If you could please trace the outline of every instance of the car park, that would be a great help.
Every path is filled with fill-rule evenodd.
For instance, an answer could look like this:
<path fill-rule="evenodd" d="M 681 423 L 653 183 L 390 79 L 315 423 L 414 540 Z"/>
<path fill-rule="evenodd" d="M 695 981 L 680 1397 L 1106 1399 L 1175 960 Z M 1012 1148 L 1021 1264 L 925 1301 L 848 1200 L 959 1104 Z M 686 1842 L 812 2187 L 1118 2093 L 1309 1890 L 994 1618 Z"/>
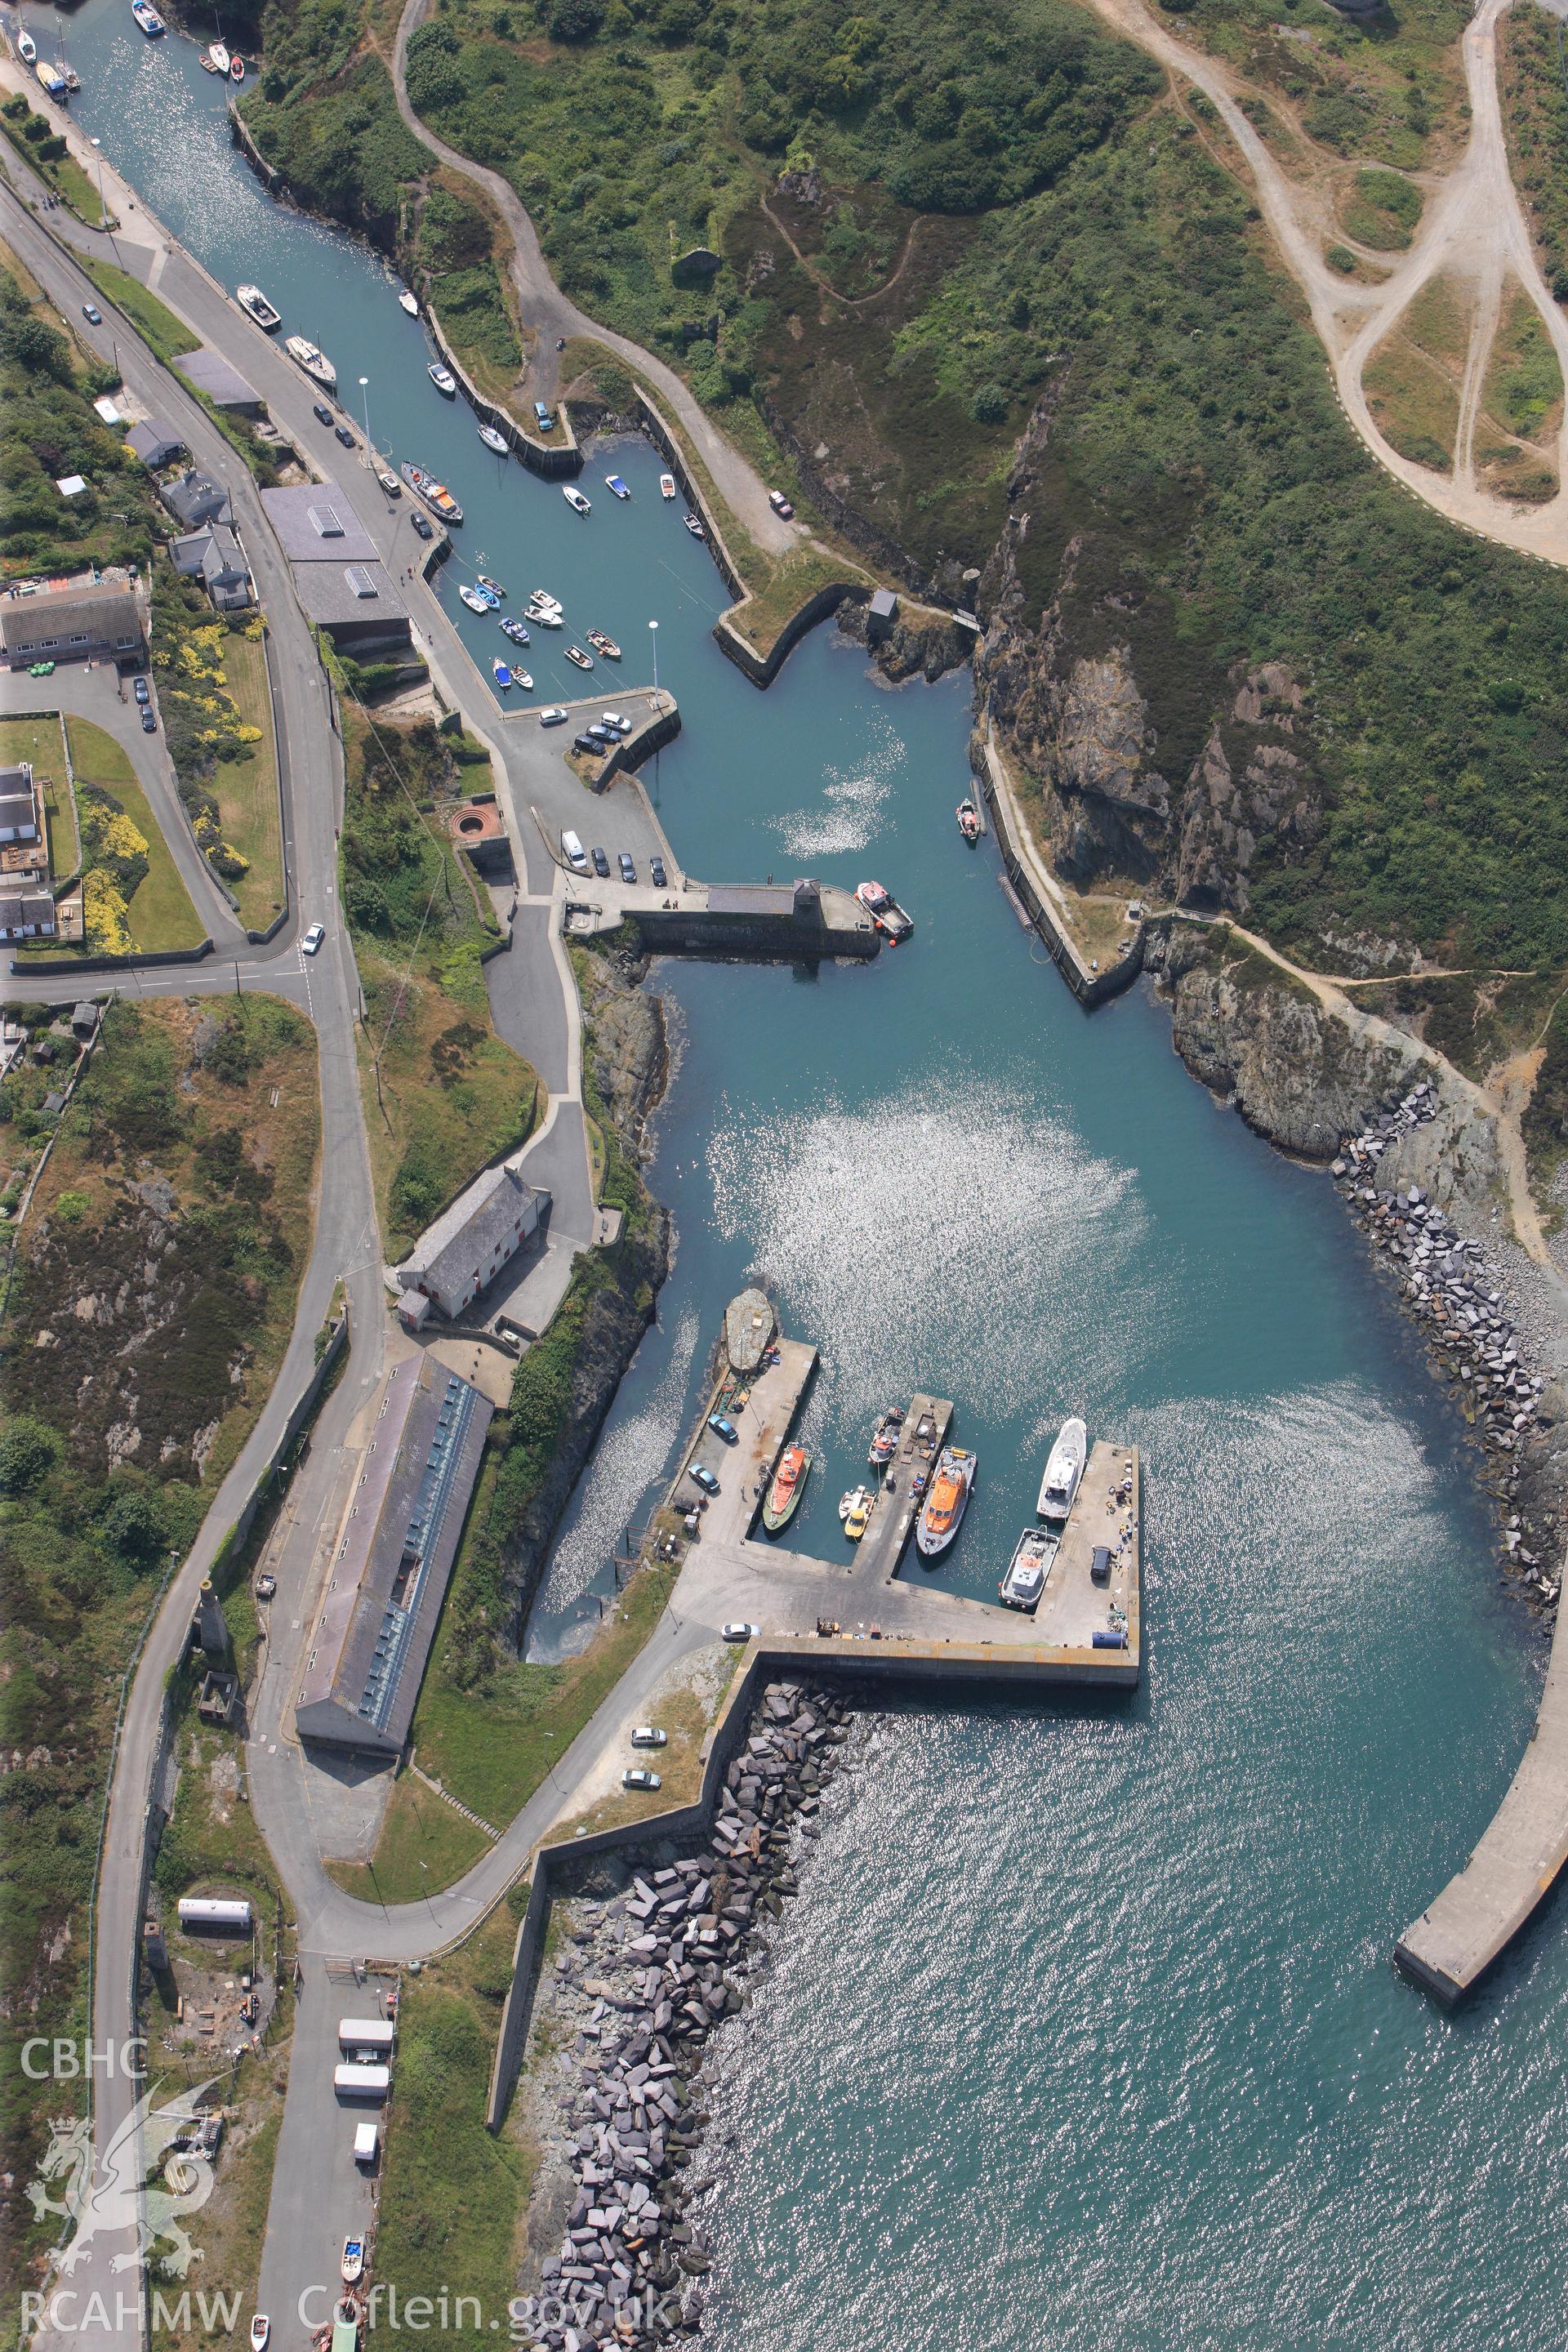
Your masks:
<path fill-rule="evenodd" d="M 313 414 L 317 420 L 324 425 L 331 427 L 334 425 L 334 411 L 323 402 L 315 402 L 313 405 Z"/>
<path fill-rule="evenodd" d="M 602 845 L 595 845 L 591 853 L 595 872 L 602 878 L 608 878 L 610 870 L 607 856 Z"/>
<path fill-rule="evenodd" d="M 708 1424 L 728 1445 L 738 1443 L 738 1433 L 733 1424 L 724 1414 L 716 1412 L 709 1417 Z"/>
<path fill-rule="evenodd" d="M 634 1728 L 630 1736 L 633 1748 L 663 1748 L 667 1743 L 668 1735 L 661 1728 L 647 1725 L 639 1725 Z"/>
<path fill-rule="evenodd" d="M 622 1786 L 626 1790 L 658 1791 L 662 1786 L 660 1775 L 645 1768 L 633 1768 L 624 1772 L 622 1778 Z"/>
<path fill-rule="evenodd" d="M 635 863 L 629 854 L 623 851 L 618 854 L 618 866 L 622 882 L 628 885 L 636 883 L 637 876 Z"/>
<path fill-rule="evenodd" d="M 345 424 L 339 424 L 334 428 L 335 438 L 342 446 L 351 448 L 356 446 L 356 438 L 352 429 Z"/>
<path fill-rule="evenodd" d="M 310 927 L 301 940 L 301 950 L 303 953 L 313 956 L 319 951 L 325 940 L 324 925 L 318 922 Z"/>
<path fill-rule="evenodd" d="M 708 1494 L 716 1496 L 721 1490 L 720 1482 L 713 1473 L 701 1464 L 694 1464 L 690 1465 L 689 1474 L 693 1481 Z"/>
<path fill-rule="evenodd" d="M 539 717 L 540 724 L 547 728 L 564 723 L 567 719 L 569 715 L 565 708 L 561 706 L 546 706 L 540 710 Z"/>
<path fill-rule="evenodd" d="M 666 887 L 668 883 L 667 873 L 661 858 L 656 856 L 652 857 L 650 868 L 652 880 L 655 887 L 661 888 Z"/>
<path fill-rule="evenodd" d="M 151 692 L 149 683 L 145 677 L 138 676 L 133 682 L 133 693 L 137 703 L 145 705 L 151 701 Z"/>
<path fill-rule="evenodd" d="M 423 541 L 428 541 L 434 539 L 434 528 L 423 514 L 416 510 L 410 513 L 411 524 L 416 535 Z"/>
<path fill-rule="evenodd" d="M 141 721 L 142 731 L 150 734 L 157 731 L 157 721 L 151 709 L 144 707 L 141 713 Z"/>
<path fill-rule="evenodd" d="M 743 1643 L 758 1637 L 761 1631 L 760 1626 L 746 1621 L 730 1621 L 721 1627 L 721 1639 L 733 1643 Z"/>

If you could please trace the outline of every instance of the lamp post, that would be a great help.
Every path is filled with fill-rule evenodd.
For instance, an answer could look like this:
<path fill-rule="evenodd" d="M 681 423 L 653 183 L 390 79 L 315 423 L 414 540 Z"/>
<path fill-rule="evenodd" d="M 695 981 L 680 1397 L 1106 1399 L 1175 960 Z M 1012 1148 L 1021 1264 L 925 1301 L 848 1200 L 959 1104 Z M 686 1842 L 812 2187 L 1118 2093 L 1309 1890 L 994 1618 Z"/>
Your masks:
<path fill-rule="evenodd" d="M 656 619 L 650 619 L 648 623 L 652 646 L 654 694 L 657 707 L 658 692 L 658 624 Z"/>
<path fill-rule="evenodd" d="M 363 398 L 365 443 L 365 463 L 367 467 L 374 468 L 374 451 L 371 440 L 368 415 L 368 376 L 362 375 L 359 380 Z"/>

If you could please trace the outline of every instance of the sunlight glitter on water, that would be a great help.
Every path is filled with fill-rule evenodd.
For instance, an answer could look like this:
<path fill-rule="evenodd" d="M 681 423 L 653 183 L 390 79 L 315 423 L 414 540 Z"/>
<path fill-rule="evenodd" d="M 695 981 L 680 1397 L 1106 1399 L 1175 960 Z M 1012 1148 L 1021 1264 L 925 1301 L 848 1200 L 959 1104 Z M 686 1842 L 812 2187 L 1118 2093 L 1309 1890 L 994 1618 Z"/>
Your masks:
<path fill-rule="evenodd" d="M 829 763 L 823 768 L 820 801 L 812 805 L 798 807 L 773 820 L 772 827 L 792 856 L 802 860 L 866 850 L 879 832 L 886 805 L 905 775 L 908 757 L 908 744 L 886 719 L 872 718 L 867 728 L 868 741 L 858 750 L 856 763 L 851 769 Z"/>

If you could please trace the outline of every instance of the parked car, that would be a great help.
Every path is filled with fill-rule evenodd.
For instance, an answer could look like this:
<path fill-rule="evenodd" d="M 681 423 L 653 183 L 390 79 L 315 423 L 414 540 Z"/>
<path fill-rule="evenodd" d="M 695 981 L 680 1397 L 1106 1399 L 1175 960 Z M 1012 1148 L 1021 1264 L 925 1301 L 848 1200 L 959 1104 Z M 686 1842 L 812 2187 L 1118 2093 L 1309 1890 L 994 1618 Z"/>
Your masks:
<path fill-rule="evenodd" d="M 632 1747 L 643 1748 L 656 1748 L 664 1747 L 668 1740 L 668 1734 L 661 1728 L 647 1725 L 635 1727 L 630 1736 Z"/>
<path fill-rule="evenodd" d="M 553 415 L 545 403 L 536 401 L 533 404 L 537 424 L 542 431 L 548 432 L 553 429 L 555 419 Z"/>
<path fill-rule="evenodd" d="M 424 514 L 414 509 L 410 514 L 411 525 L 416 533 L 422 541 L 428 541 L 434 539 L 434 528 Z"/>
<path fill-rule="evenodd" d="M 592 851 L 592 859 L 595 873 L 602 878 L 608 878 L 610 869 L 607 856 L 602 845 L 595 845 Z"/>
<path fill-rule="evenodd" d="M 617 735 L 628 734 L 631 730 L 630 722 L 621 714 L 613 710 L 605 710 L 601 713 L 601 723 Z"/>
<path fill-rule="evenodd" d="M 651 877 L 654 886 L 660 888 L 666 887 L 668 883 L 667 873 L 661 858 L 656 856 L 651 861 Z"/>
<path fill-rule="evenodd" d="M 351 449 L 356 446 L 356 436 L 351 428 L 345 424 L 338 424 L 334 428 L 334 436 L 341 445 Z"/>
<path fill-rule="evenodd" d="M 544 727 L 551 727 L 563 723 L 567 720 L 569 714 L 565 708 L 561 706 L 546 706 L 540 710 L 539 717 L 540 724 Z"/>
<path fill-rule="evenodd" d="M 738 1433 L 733 1424 L 724 1414 L 716 1412 L 709 1417 L 708 1425 L 728 1444 L 738 1444 Z"/>
<path fill-rule="evenodd" d="M 622 1778 L 622 1786 L 626 1790 L 658 1791 L 662 1786 L 660 1775 L 645 1768 L 632 1768 L 624 1772 Z"/>
<path fill-rule="evenodd" d="M 768 496 L 770 504 L 778 514 L 784 519 L 793 519 L 794 511 L 793 505 L 782 491 L 774 489 L 769 491 Z"/>
<path fill-rule="evenodd" d="M 615 740 L 613 731 L 599 723 L 591 723 L 584 731 L 601 749 L 607 748 Z"/>
<path fill-rule="evenodd" d="M 82 304 L 82 315 L 90 323 L 96 326 L 103 323 L 102 314 L 94 303 L 89 301 Z"/>
<path fill-rule="evenodd" d="M 255 1589 L 257 1599 L 269 1601 L 274 1596 L 277 1589 L 276 1577 L 271 1571 L 264 1571 L 258 1577 Z"/>
<path fill-rule="evenodd" d="M 621 879 L 625 883 L 629 885 L 636 882 L 637 877 L 635 863 L 630 855 L 623 851 L 618 854 L 618 864 Z"/>
<path fill-rule="evenodd" d="M 157 731 L 157 722 L 155 717 L 150 708 L 143 707 L 141 713 L 142 730 L 150 734 Z"/>
<path fill-rule="evenodd" d="M 693 1464 L 689 1474 L 696 1484 L 710 1495 L 718 1495 L 721 1490 L 720 1482 L 713 1473 L 701 1464 Z"/>
<path fill-rule="evenodd" d="M 333 410 L 323 402 L 315 402 L 313 405 L 313 414 L 318 421 L 324 425 L 330 427 L 333 426 L 335 421 Z"/>
<path fill-rule="evenodd" d="M 324 926 L 318 921 L 310 926 L 301 940 L 301 952 L 314 957 L 323 944 L 325 937 Z"/>
<path fill-rule="evenodd" d="M 136 701 L 140 704 L 148 704 L 152 698 L 149 683 L 144 676 L 137 676 L 133 681 L 133 692 Z"/>
<path fill-rule="evenodd" d="M 580 838 L 573 829 L 563 829 L 561 835 L 562 851 L 574 871 L 586 872 L 588 868 L 588 859 Z"/>
<path fill-rule="evenodd" d="M 602 751 L 603 746 L 591 736 L 585 733 L 581 732 L 573 739 L 573 751 L 580 754 L 594 755 Z"/>
<path fill-rule="evenodd" d="M 731 1621 L 725 1623 L 721 1629 L 721 1638 L 731 1643 L 743 1643 L 758 1637 L 762 1630 L 756 1624 L 744 1621 Z"/>

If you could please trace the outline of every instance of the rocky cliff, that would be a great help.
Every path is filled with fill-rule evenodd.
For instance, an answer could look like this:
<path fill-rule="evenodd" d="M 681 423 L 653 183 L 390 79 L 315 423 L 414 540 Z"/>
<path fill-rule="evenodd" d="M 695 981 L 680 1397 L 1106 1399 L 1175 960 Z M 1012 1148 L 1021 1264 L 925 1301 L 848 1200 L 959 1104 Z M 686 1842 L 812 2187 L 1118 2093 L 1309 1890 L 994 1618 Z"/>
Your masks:
<path fill-rule="evenodd" d="M 1316 839 L 1323 810 L 1306 687 L 1284 663 L 1216 665 L 1198 641 L 1184 646 L 1174 594 L 1121 572 L 1115 540 L 1087 520 L 1054 552 L 1048 531 L 1060 485 L 1047 481 L 1051 410 L 1042 403 L 1019 446 L 1008 485 L 1009 520 L 977 589 L 977 608 L 987 625 L 975 659 L 982 709 L 1017 763 L 1043 782 L 1047 850 L 1063 879 L 1083 887 L 1114 877 L 1131 881 L 1181 907 L 1247 913 L 1250 875 L 1261 845 L 1287 861 Z"/>

